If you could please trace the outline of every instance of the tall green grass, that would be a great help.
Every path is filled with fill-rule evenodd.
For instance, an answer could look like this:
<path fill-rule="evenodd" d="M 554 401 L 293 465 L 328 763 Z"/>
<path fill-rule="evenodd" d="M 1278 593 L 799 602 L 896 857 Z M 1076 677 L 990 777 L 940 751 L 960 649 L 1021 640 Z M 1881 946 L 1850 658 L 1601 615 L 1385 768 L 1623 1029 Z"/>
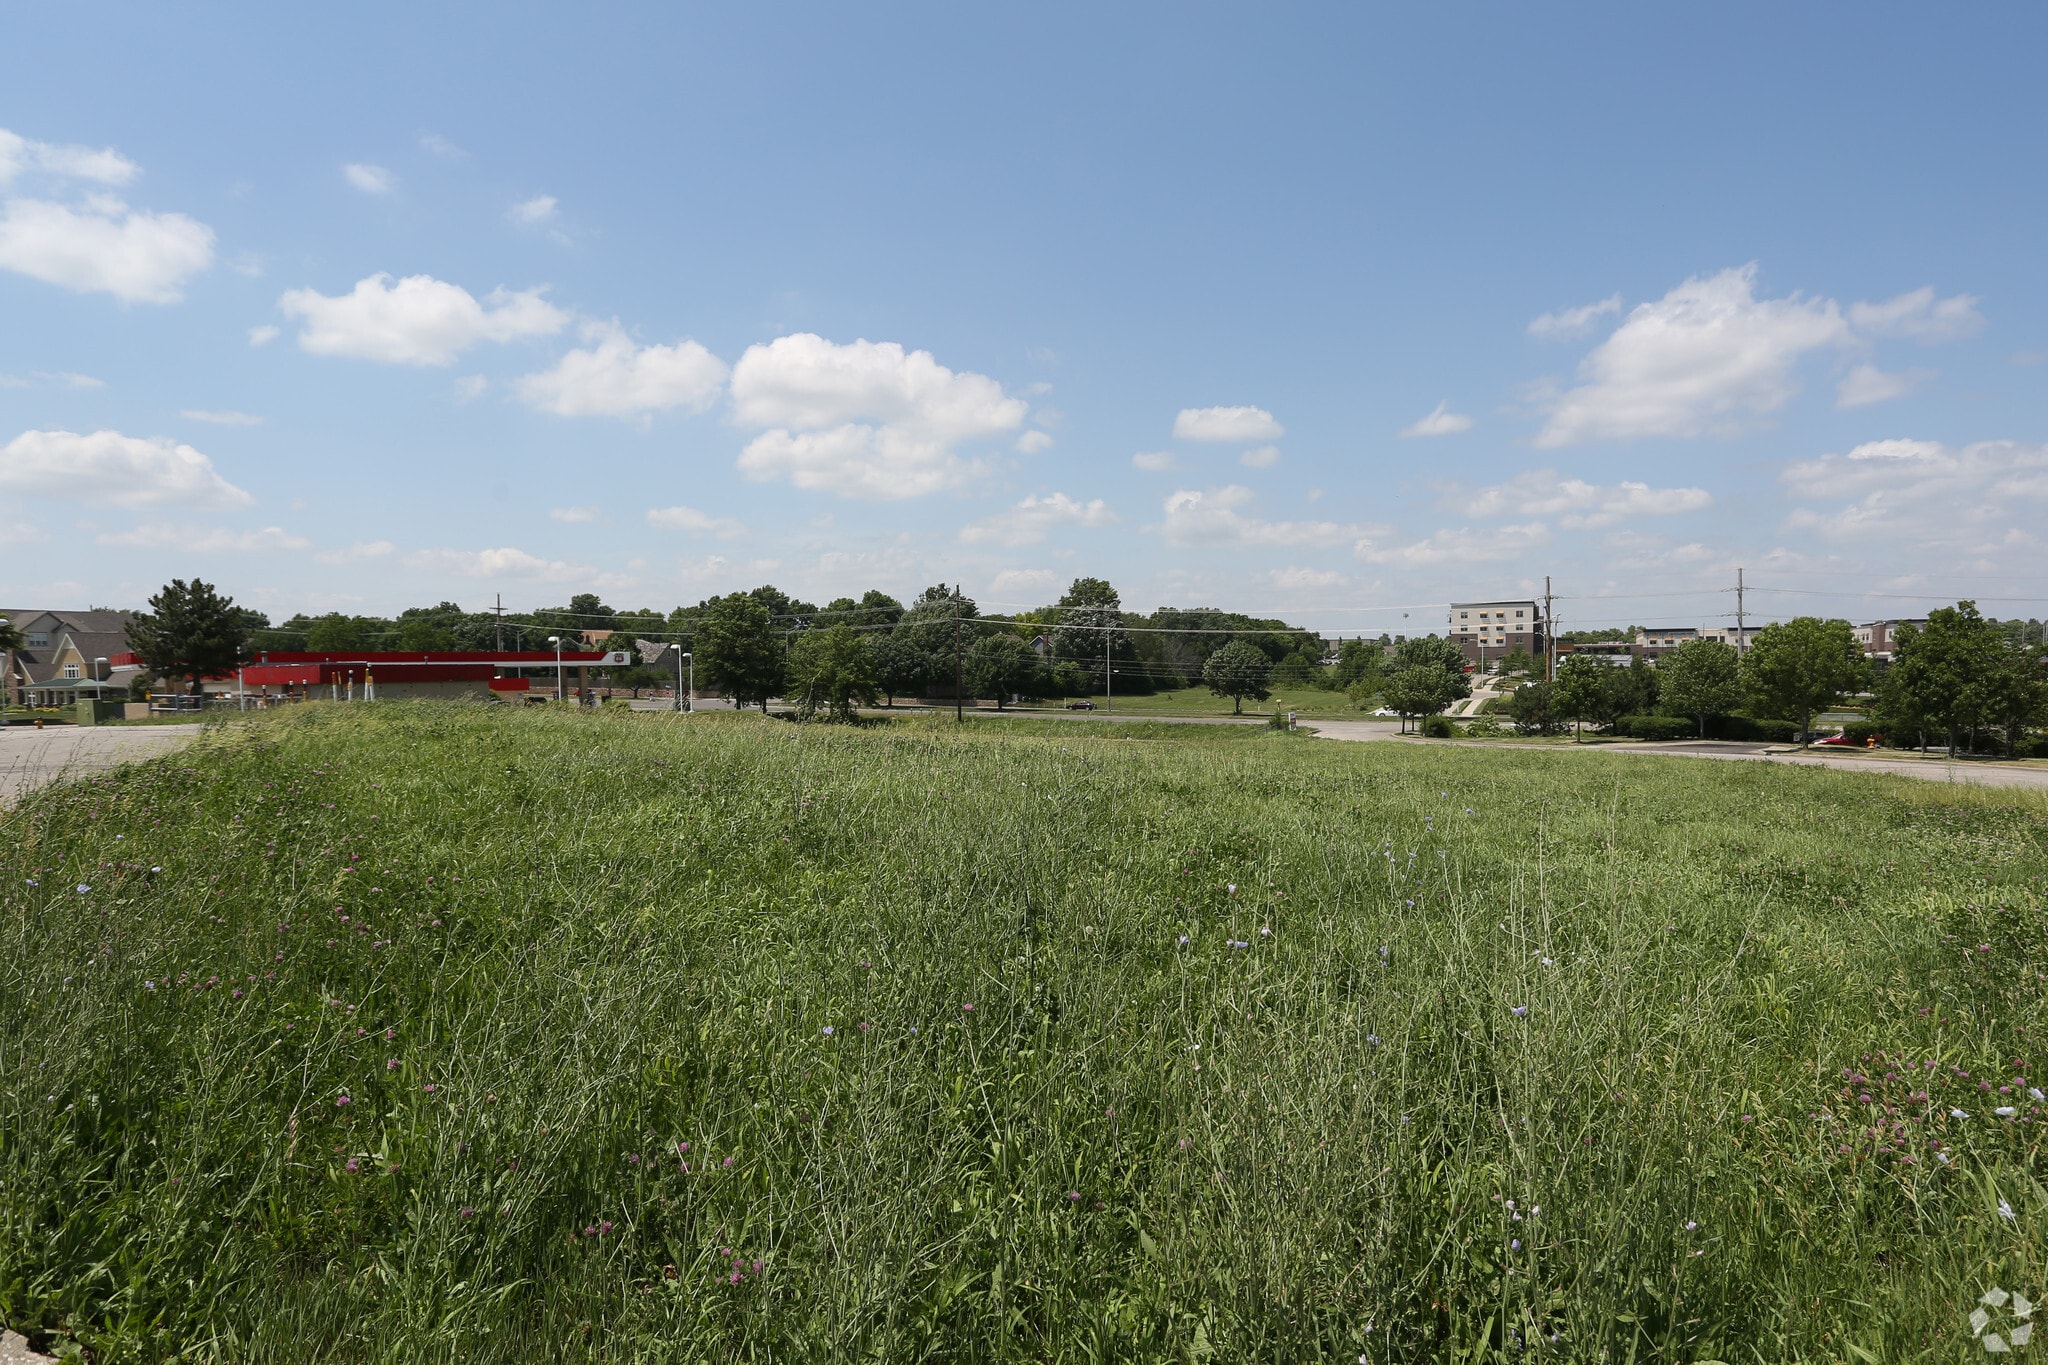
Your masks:
<path fill-rule="evenodd" d="M 104 1360 L 1126 1361 L 1951 1359 L 1974 1349 L 1965 1315 L 1993 1285 L 2048 1299 L 2039 1064 L 2048 960 L 2039 799 L 1761 765 L 1324 743 L 1237 729 L 909 721 L 858 731 L 729 716 L 554 714 L 384 703 L 316 708 L 212 732 L 179 756 L 40 794 L 0 820 L 0 1322 Z"/>

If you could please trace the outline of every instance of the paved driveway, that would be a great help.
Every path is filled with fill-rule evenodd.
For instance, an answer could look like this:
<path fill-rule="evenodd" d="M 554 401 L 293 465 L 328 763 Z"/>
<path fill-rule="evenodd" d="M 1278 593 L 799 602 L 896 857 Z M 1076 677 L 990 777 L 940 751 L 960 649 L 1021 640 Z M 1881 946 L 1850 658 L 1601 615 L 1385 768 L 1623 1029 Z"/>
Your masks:
<path fill-rule="evenodd" d="M 9 803 L 22 793 L 60 778 L 99 771 L 171 752 L 193 739 L 202 727 L 191 725 L 82 727 L 54 725 L 41 730 L 13 725 L 0 730 L 0 804 Z"/>
<path fill-rule="evenodd" d="M 1399 735 L 1396 721 L 1318 721 L 1314 723 L 1319 738 L 1349 741 L 1394 740 L 1407 743 L 1456 745 L 1460 747 L 1538 749 L 1549 752 L 1649 757 L 1673 757 L 1778 763 L 1793 766 L 1823 767 L 1839 771 L 1881 773 L 1946 783 L 2048 790 L 2048 768 L 1981 760 L 1950 761 L 1940 758 L 1918 758 L 1892 752 L 1881 756 L 1864 752 L 1832 753 L 1822 750 L 1782 751 L 1783 746 L 1738 742 L 1687 741 L 1664 744 L 1605 744 L 1578 749 L 1560 745 L 1516 744 L 1511 741 L 1431 740 Z"/>

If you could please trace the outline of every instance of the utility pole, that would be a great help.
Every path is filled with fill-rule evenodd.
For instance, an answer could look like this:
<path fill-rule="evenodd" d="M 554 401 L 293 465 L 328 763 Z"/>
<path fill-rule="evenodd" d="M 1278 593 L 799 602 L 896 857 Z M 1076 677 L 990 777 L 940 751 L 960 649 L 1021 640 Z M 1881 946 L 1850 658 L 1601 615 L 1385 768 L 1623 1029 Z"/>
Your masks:
<path fill-rule="evenodd" d="M 956 672 L 955 680 L 956 724 L 964 721 L 963 708 L 963 666 L 961 642 L 961 594 L 960 585 L 956 583 L 953 597 L 955 629 L 954 634 Z"/>
<path fill-rule="evenodd" d="M 1746 640 L 1744 603 L 1745 589 L 1743 568 L 1738 567 L 1737 600 L 1737 630 L 1738 634 L 1737 647 L 1738 657 L 1746 651 Z"/>
<path fill-rule="evenodd" d="M 1545 583 L 1544 612 L 1545 650 L 1545 682 L 1555 682 L 1556 631 L 1553 610 L 1553 601 L 1550 576 L 1546 574 Z"/>
<path fill-rule="evenodd" d="M 496 651 L 503 653 L 503 616 L 502 593 L 495 595 L 496 633 Z"/>
<path fill-rule="evenodd" d="M 1105 647 L 1105 714 L 1113 713 L 1113 685 L 1111 663 L 1111 651 L 1112 633 L 1106 630 L 1104 635 Z"/>

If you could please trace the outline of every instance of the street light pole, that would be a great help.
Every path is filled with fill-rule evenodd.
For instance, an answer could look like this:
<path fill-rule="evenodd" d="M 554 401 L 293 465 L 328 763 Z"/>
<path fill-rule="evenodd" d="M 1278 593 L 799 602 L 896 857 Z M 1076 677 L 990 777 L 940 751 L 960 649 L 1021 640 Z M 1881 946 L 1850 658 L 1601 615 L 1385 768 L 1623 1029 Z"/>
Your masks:
<path fill-rule="evenodd" d="M 565 683 L 562 654 L 562 638 L 558 636 L 549 636 L 548 643 L 554 647 L 557 657 L 558 682 L 556 699 L 559 703 L 565 696 Z"/>
<path fill-rule="evenodd" d="M 694 711 L 694 652 L 679 652 L 676 661 L 678 694 L 676 698 L 674 709 L 678 711 Z M 683 663 L 685 659 L 689 659 L 689 687 L 687 692 L 682 691 L 684 674 Z"/>
<path fill-rule="evenodd" d="M 1105 630 L 1105 714 L 1113 713 L 1113 686 L 1111 662 L 1111 647 L 1112 637 L 1111 632 Z"/>

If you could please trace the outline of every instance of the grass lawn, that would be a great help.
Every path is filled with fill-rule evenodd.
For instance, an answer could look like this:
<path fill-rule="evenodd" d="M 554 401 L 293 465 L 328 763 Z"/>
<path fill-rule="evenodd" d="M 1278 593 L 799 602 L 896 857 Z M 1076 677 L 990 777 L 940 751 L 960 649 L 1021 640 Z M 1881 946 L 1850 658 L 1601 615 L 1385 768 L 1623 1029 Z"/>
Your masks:
<path fill-rule="evenodd" d="M 1111 715 L 1230 716 L 1234 707 L 1230 698 L 1219 698 L 1203 686 L 1144 695 L 1117 695 L 1107 699 L 1099 694 L 1091 698 L 1098 710 L 1104 709 L 1106 699 Z M 1246 698 L 1243 714 L 1258 717 L 1292 710 L 1305 717 L 1362 719 L 1368 716 L 1341 692 L 1309 687 L 1277 689 L 1268 700 L 1259 703 Z"/>
<path fill-rule="evenodd" d="M 855 730 L 713 713 L 694 716 L 392 703 L 306 707 L 205 733 L 180 755 L 40 793 L 0 817 L 0 1322 L 102 1361 L 1301 1361 L 1955 1359 L 1974 1351 L 1967 1314 L 1994 1285 L 2048 1299 L 2048 1202 L 2041 1162 L 2048 807 L 2038 796 L 1755 764 L 1637 763 L 1551 752 L 1329 743 L 1249 728 L 909 718 Z"/>

